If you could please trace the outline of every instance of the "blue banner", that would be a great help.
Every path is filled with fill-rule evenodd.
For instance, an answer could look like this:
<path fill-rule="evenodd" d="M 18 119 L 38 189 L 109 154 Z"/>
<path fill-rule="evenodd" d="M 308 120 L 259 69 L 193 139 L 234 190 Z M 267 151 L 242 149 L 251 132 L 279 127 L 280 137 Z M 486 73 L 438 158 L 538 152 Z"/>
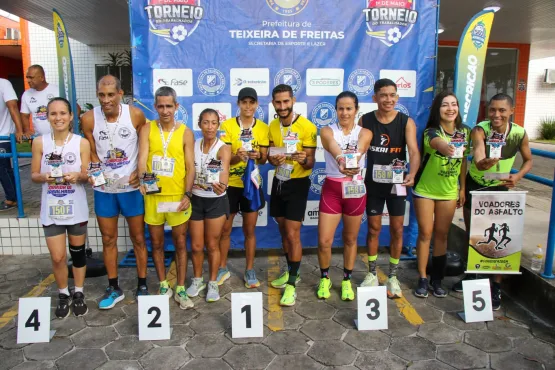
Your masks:
<path fill-rule="evenodd" d="M 223 119 L 238 115 L 237 94 L 241 88 L 248 86 L 257 89 L 260 105 L 256 116 L 267 123 L 273 119 L 275 112 L 271 103 L 271 91 L 279 83 L 291 84 L 297 100 L 294 110 L 305 116 L 320 128 L 336 122 L 335 97 L 344 90 L 354 91 L 360 98 L 360 115 L 377 109 L 372 99 L 374 81 L 388 77 L 397 83 L 400 97 L 397 109 L 409 115 L 416 121 L 420 135 L 424 128 L 433 96 L 437 14 L 437 0 L 345 0 L 340 2 L 323 0 L 129 0 L 133 61 L 134 97 L 138 104 L 151 110 L 144 113 L 153 120 L 153 92 L 161 86 L 171 86 L 177 91 L 180 108 L 177 116 L 200 136 L 197 122 L 199 113 L 206 107 L 216 108 Z M 323 149 L 319 145 L 302 232 L 302 244 L 308 246 L 317 246 L 318 206 L 322 184 L 325 177 Z M 269 217 L 268 206 L 260 212 L 257 231 L 257 247 L 279 247 L 281 243 L 277 223 Z M 411 206 L 408 202 L 404 245 L 415 246 L 418 227 Z M 273 166 L 267 165 L 261 167 L 267 203 L 273 175 Z M 232 233 L 232 247 L 243 247 L 243 232 L 238 228 Z M 359 244 L 365 246 L 367 227 L 365 215 L 359 236 Z M 388 227 L 384 226 L 380 241 L 381 245 L 389 245 Z M 340 226 L 336 234 L 335 245 L 342 245 Z M 234 224 L 239 226 L 242 218 L 238 215 Z"/>

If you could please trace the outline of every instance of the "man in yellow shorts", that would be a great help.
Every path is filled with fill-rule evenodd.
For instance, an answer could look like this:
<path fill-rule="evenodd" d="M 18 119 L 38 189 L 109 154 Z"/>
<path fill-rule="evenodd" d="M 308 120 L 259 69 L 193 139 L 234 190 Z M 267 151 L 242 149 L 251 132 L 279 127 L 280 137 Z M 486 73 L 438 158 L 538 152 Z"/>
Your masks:
<path fill-rule="evenodd" d="M 193 308 L 193 303 L 185 292 L 185 281 L 187 261 L 186 242 L 187 223 L 191 215 L 191 192 L 195 175 L 194 156 L 194 135 L 191 130 L 187 129 L 184 123 L 176 122 L 174 117 L 178 104 L 176 98 L 176 93 L 172 88 L 164 86 L 158 89 L 155 94 L 155 105 L 159 118 L 146 124 L 140 132 L 139 140 L 139 161 L 138 168 L 142 178 L 141 192 L 145 195 L 145 222 L 148 226 L 152 245 L 152 253 L 155 266 L 160 283 L 159 294 L 171 296 L 173 292 L 166 278 L 166 272 L 164 262 L 164 227 L 165 223 L 172 227 L 172 237 L 176 252 L 177 274 L 177 281 L 174 298 L 180 305 L 181 309 Z"/>

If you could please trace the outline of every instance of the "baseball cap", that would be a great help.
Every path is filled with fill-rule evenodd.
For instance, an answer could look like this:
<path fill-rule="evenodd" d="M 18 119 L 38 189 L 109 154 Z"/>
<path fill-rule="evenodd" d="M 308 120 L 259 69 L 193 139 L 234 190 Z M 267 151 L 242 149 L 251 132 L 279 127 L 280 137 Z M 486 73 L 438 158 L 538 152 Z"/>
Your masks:
<path fill-rule="evenodd" d="M 240 90 L 238 96 L 238 100 L 242 100 L 246 98 L 251 98 L 255 100 L 256 101 L 258 101 L 258 98 L 256 90 L 250 87 L 245 87 Z"/>

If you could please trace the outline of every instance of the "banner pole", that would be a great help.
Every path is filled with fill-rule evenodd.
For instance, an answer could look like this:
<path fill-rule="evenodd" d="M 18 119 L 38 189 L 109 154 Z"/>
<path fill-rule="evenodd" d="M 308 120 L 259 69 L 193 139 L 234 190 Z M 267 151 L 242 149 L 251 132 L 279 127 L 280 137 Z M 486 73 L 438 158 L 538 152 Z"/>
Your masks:
<path fill-rule="evenodd" d="M 552 197 L 549 226 L 548 229 L 548 237 L 546 255 L 546 259 L 544 265 L 544 271 L 541 276 L 548 279 L 554 279 L 555 277 L 553 273 L 553 265 L 555 253 L 555 186 L 552 189 Z M 555 170 L 554 172 L 554 183 L 555 181 Z"/>

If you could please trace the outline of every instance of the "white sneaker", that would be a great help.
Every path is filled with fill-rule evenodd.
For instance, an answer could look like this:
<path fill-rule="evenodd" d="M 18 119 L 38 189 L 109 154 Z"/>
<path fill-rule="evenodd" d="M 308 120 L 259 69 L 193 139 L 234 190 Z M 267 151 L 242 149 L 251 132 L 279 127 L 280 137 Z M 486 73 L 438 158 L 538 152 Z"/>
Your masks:
<path fill-rule="evenodd" d="M 219 289 L 217 282 L 218 281 L 209 281 L 208 285 L 208 289 L 206 297 L 206 301 L 209 302 L 214 302 L 220 300 Z"/>
<path fill-rule="evenodd" d="M 192 277 L 191 284 L 186 290 L 187 295 L 190 297 L 197 297 L 201 291 L 205 289 L 206 287 L 207 286 L 203 283 L 203 279 L 202 277 L 200 278 L 193 278 Z"/>
<path fill-rule="evenodd" d="M 370 272 L 365 276 L 365 278 L 360 286 L 363 287 L 375 287 L 379 286 L 379 282 L 377 276 Z"/>
<path fill-rule="evenodd" d="M 180 308 L 184 310 L 190 308 L 194 307 L 194 304 L 185 291 L 181 291 L 180 293 L 175 292 L 174 299 L 175 301 L 180 304 Z"/>
<path fill-rule="evenodd" d="M 402 296 L 402 291 L 400 285 L 400 284 L 396 276 L 391 276 L 393 277 L 388 278 L 386 284 L 387 290 L 387 294 L 389 298 L 401 298 Z"/>

